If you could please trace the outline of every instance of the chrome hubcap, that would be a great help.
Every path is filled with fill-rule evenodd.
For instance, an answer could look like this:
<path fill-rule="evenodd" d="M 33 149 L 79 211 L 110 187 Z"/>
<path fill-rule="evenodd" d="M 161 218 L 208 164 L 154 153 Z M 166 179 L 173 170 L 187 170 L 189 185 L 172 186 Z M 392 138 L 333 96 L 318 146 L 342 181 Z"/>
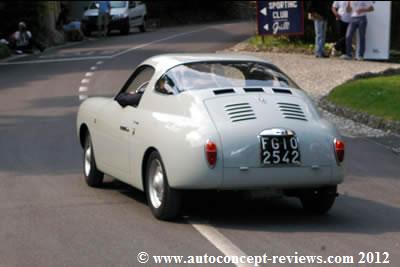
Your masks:
<path fill-rule="evenodd" d="M 161 205 L 163 200 L 164 184 L 164 176 L 162 167 L 161 162 L 157 159 L 152 161 L 149 172 L 149 192 L 150 200 L 152 204 L 155 208 L 159 208 Z"/>
<path fill-rule="evenodd" d="M 84 156 L 84 165 L 85 175 L 88 177 L 90 173 L 91 167 L 91 150 L 90 145 L 86 148 Z"/>

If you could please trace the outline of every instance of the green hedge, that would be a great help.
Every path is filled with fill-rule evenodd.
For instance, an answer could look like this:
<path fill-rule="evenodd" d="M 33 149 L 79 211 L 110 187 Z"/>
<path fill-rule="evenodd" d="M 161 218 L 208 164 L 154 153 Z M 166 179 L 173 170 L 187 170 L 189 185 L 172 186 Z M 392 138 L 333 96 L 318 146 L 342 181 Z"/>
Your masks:
<path fill-rule="evenodd" d="M 9 49 L 6 45 L 2 44 L 0 44 L 0 59 L 10 56 L 10 54 L 11 54 Z"/>
<path fill-rule="evenodd" d="M 22 21 L 26 22 L 30 30 L 35 33 L 40 32 L 41 26 L 40 27 L 41 19 L 41 8 L 45 2 L 39 1 L 21 1 L 17 0 L 15 1 L 6 1 L 1 4 L 0 13 L 0 38 L 7 38 L 14 32 L 18 29 L 18 22 Z"/>

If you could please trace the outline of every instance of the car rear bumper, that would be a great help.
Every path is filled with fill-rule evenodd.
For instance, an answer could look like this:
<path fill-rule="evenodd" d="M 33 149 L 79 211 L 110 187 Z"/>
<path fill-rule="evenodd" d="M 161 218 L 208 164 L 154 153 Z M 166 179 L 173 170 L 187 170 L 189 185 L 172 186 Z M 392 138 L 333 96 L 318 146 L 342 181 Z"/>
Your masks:
<path fill-rule="evenodd" d="M 264 168 L 251 168 L 247 169 L 233 168 L 224 168 L 223 182 L 222 183 L 221 189 L 252 189 L 275 188 L 287 189 L 294 188 L 298 188 L 317 187 L 331 185 L 337 185 L 343 181 L 343 171 L 339 168 L 334 168 L 334 170 L 329 166 L 321 166 L 317 167 L 286 167 Z"/>
<path fill-rule="evenodd" d="M 252 190 L 273 188 L 280 189 L 311 188 L 340 184 L 343 180 L 344 176 L 343 169 L 338 166 L 331 166 L 327 165 L 323 166 L 282 167 L 262 168 L 225 168 L 218 170 L 205 169 L 202 171 L 187 173 L 183 176 L 178 174 L 171 176 L 175 178 L 181 178 L 171 180 L 171 186 L 178 189 L 200 189 L 223 190 Z"/>

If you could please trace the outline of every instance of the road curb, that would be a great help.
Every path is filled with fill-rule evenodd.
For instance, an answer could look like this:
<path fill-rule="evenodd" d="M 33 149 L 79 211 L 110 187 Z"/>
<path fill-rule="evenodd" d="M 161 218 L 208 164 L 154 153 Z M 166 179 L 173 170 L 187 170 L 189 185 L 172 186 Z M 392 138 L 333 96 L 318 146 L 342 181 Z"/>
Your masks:
<path fill-rule="evenodd" d="M 25 53 L 20 55 L 13 53 L 12 52 L 10 56 L 0 59 L 0 63 L 6 63 L 13 62 L 16 60 L 32 55 L 38 55 L 60 49 L 67 48 L 86 43 L 91 41 L 95 41 L 98 39 L 86 38 L 86 37 L 81 41 L 71 42 L 66 42 L 62 44 L 50 46 L 45 49 L 45 52 L 41 53 L 37 51 L 33 53 L 29 54 L 30 53 Z"/>

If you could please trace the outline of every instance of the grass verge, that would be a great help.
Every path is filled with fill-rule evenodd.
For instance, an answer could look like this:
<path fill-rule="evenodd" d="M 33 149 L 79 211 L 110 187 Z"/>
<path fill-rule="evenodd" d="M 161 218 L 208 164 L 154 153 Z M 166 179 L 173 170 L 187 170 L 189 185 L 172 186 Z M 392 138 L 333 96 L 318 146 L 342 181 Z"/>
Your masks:
<path fill-rule="evenodd" d="M 334 103 L 334 104 L 352 109 L 356 111 L 362 111 L 372 115 L 378 116 L 388 120 L 400 121 L 400 75 L 376 77 L 350 81 L 333 89 L 327 99 Z"/>

